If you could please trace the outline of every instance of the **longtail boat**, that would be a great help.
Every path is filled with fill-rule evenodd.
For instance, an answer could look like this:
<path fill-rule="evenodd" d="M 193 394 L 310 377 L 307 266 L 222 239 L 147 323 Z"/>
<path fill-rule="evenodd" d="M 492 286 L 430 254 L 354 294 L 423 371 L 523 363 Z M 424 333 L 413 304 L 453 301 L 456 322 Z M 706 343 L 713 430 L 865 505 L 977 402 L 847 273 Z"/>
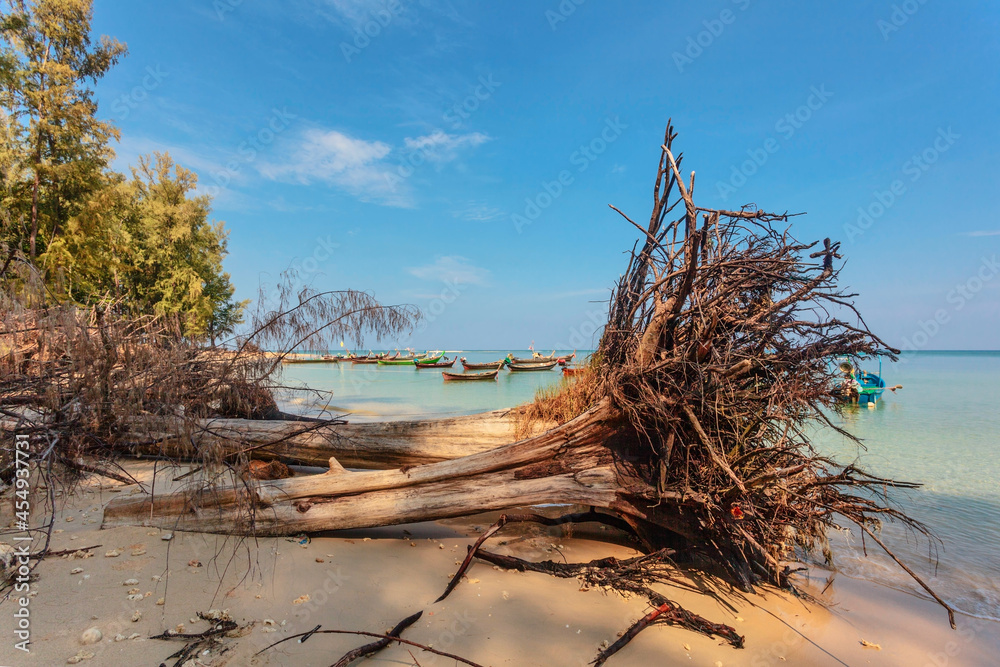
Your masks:
<path fill-rule="evenodd" d="M 879 358 L 879 373 L 877 374 L 862 370 L 849 360 L 844 360 L 839 363 L 838 369 L 842 376 L 840 384 L 834 387 L 833 392 L 837 400 L 844 402 L 865 405 L 870 408 L 874 408 L 887 388 L 894 392 L 902 388 L 902 384 L 889 387 L 881 376 L 881 358 Z"/>
<path fill-rule="evenodd" d="M 502 359 L 495 362 L 479 363 L 471 363 L 467 362 L 466 358 L 462 357 L 460 360 L 465 370 L 492 370 L 501 368 L 507 361 L 507 359 Z"/>
<path fill-rule="evenodd" d="M 457 357 L 453 357 L 450 361 L 445 360 L 443 361 L 431 361 L 415 360 L 414 365 L 418 368 L 452 368 L 457 360 Z"/>
<path fill-rule="evenodd" d="M 566 356 L 562 356 L 557 359 L 560 366 L 566 366 L 572 359 L 576 357 L 576 350 L 571 354 Z"/>
<path fill-rule="evenodd" d="M 552 361 L 557 361 L 559 358 L 553 349 L 552 354 L 547 356 L 536 353 L 530 358 L 518 358 L 509 356 L 509 364 L 542 363 Z"/>
<path fill-rule="evenodd" d="M 369 355 L 362 357 L 356 357 L 351 359 L 351 362 L 355 364 L 375 364 L 382 360 L 398 357 L 398 353 L 392 357 L 390 357 L 384 354 L 375 354 L 369 353 Z"/>
<path fill-rule="evenodd" d="M 405 357 L 401 357 L 397 356 L 389 359 L 381 359 L 377 361 L 378 365 L 414 365 L 415 362 L 415 358 L 411 356 Z"/>
<path fill-rule="evenodd" d="M 586 370 L 585 367 L 580 367 L 562 366 L 562 373 L 566 376 L 573 376 L 581 374 Z"/>
<path fill-rule="evenodd" d="M 467 373 L 458 373 L 442 372 L 443 381 L 477 381 L 496 380 L 500 371 L 499 367 L 495 370 L 491 371 Z"/>
<path fill-rule="evenodd" d="M 508 367 L 510 371 L 515 372 L 540 371 L 545 371 L 553 369 L 557 363 L 556 359 L 548 362 L 534 363 L 523 363 L 509 364 Z"/>

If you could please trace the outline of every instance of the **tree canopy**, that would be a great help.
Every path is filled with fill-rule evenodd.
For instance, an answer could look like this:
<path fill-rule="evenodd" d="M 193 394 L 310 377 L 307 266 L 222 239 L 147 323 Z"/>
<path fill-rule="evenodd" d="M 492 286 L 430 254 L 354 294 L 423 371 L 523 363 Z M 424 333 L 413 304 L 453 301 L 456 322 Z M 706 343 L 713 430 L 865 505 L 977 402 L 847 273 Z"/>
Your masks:
<path fill-rule="evenodd" d="M 196 194 L 197 175 L 174 163 L 167 153 L 143 157 L 127 176 L 110 168 L 115 155 L 110 142 L 119 138 L 118 128 L 99 117 L 93 86 L 128 52 L 125 45 L 105 35 L 95 42 L 91 37 L 92 0 L 11 0 L 0 4 L 0 277 L 6 284 L 16 280 L 11 263 L 29 262 L 42 271 L 50 298 L 90 305 L 103 302 L 130 314 L 177 315 L 186 336 L 213 338 L 231 331 L 240 321 L 245 302 L 233 302 L 234 289 L 222 265 L 228 249 L 224 223 L 210 220 L 211 198 Z"/>

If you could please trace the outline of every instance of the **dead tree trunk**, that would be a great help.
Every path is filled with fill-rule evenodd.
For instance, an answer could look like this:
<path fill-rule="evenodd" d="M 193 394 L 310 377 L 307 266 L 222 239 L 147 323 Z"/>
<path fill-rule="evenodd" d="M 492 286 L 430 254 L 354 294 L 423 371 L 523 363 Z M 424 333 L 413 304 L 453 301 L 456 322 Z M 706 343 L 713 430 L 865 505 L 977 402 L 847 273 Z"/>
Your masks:
<path fill-rule="evenodd" d="M 231 459 L 243 453 L 260 460 L 280 460 L 285 463 L 326 467 L 331 456 L 347 468 L 382 469 L 418 465 L 454 459 L 502 446 L 515 441 L 515 418 L 508 409 L 455 418 L 348 424 L 339 423 L 329 424 L 271 420 L 221 419 L 201 420 L 194 424 L 165 420 L 136 425 L 133 438 L 142 442 L 131 447 L 136 454 L 167 456 L 174 459 L 186 460 L 203 459 L 208 452 L 220 459 Z"/>
<path fill-rule="evenodd" d="M 105 508 L 103 527 L 122 525 L 140 525 L 207 532 L 267 535 L 284 535 L 323 530 L 354 528 L 424 521 L 544 503 L 572 503 L 612 508 L 626 490 L 606 443 L 613 439 L 618 419 L 606 401 L 567 424 L 527 440 L 446 461 L 393 470 L 348 473 L 337 466 L 324 474 L 265 482 L 250 481 L 239 485 L 210 487 L 155 497 L 118 497 Z M 379 443 L 382 460 L 413 460 L 431 458 L 431 452 L 412 448 L 413 441 L 402 442 L 401 453 L 391 453 L 384 440 Z M 449 449 L 434 449 L 434 458 L 458 451 L 457 443 Z"/>

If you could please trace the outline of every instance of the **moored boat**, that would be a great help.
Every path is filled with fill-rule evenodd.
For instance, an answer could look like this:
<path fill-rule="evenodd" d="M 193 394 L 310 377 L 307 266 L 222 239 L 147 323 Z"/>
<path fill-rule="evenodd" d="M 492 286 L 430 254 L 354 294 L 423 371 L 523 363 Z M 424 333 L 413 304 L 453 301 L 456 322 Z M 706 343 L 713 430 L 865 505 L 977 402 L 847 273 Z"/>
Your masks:
<path fill-rule="evenodd" d="M 562 373 L 566 376 L 573 376 L 581 374 L 586 370 L 585 367 L 580 367 L 562 366 Z"/>
<path fill-rule="evenodd" d="M 559 357 L 556 354 L 554 349 L 551 355 L 542 355 L 535 352 L 531 358 L 519 358 L 508 355 L 508 363 L 511 364 L 539 363 L 543 363 L 551 361 L 557 361 Z"/>
<path fill-rule="evenodd" d="M 851 360 L 843 360 L 838 364 L 838 369 L 842 376 L 840 384 L 835 387 L 833 392 L 838 401 L 874 407 L 887 388 L 894 392 L 903 386 L 901 384 L 889 388 L 881 375 L 881 358 L 879 358 L 879 374 L 860 369 Z"/>
<path fill-rule="evenodd" d="M 355 357 L 351 358 L 351 362 L 355 364 L 375 364 L 382 360 L 398 357 L 398 352 L 394 355 L 390 356 L 387 354 L 374 354 L 370 352 L 367 356 L 361 357 Z"/>
<path fill-rule="evenodd" d="M 414 364 L 417 368 L 449 368 L 453 367 L 458 358 L 456 356 L 449 361 L 446 359 L 442 361 L 440 357 L 435 361 L 430 361 L 416 360 Z"/>
<path fill-rule="evenodd" d="M 414 365 L 415 358 L 411 356 L 409 357 L 397 357 L 377 360 L 378 365 Z"/>
<path fill-rule="evenodd" d="M 478 363 L 471 363 L 467 362 L 466 358 L 462 357 L 460 360 L 465 370 L 492 370 L 501 368 L 507 361 L 507 359 L 502 359 L 494 362 Z"/>
<path fill-rule="evenodd" d="M 508 364 L 508 368 L 512 372 L 544 371 L 551 370 L 559 363 L 555 360 L 550 360 L 552 361 L 537 363 L 522 363 Z"/>
<path fill-rule="evenodd" d="M 499 367 L 495 370 L 482 372 L 462 373 L 458 373 L 442 372 L 443 381 L 482 381 L 495 380 L 498 376 L 500 371 Z"/>

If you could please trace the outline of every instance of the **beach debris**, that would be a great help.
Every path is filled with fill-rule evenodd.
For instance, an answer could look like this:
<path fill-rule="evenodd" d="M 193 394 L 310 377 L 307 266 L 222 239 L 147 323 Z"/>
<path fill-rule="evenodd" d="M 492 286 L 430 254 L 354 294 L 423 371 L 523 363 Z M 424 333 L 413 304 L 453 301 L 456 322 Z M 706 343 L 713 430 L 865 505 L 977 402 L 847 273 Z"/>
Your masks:
<path fill-rule="evenodd" d="M 291 602 L 294 605 L 298 605 L 303 604 L 310 601 L 310 596 L 307 594 L 300 596 Z"/>
<path fill-rule="evenodd" d="M 91 652 L 83 650 L 81 650 L 76 654 L 67 659 L 66 664 L 77 664 L 83 661 L 94 657 L 95 654 Z"/>
<path fill-rule="evenodd" d="M 272 619 L 268 618 L 264 618 L 262 622 L 264 626 L 272 626 L 276 625 L 276 622 Z"/>
<path fill-rule="evenodd" d="M 199 560 L 193 559 L 186 564 L 190 567 L 198 568 L 202 567 L 202 563 Z"/>
<path fill-rule="evenodd" d="M 104 556 L 107 558 L 115 558 L 120 556 L 122 552 L 117 549 L 114 549 L 109 551 L 105 552 Z"/>
<path fill-rule="evenodd" d="M 174 535 L 172 532 L 167 532 L 169 533 L 166 533 L 161 536 L 161 540 L 165 541 L 169 541 L 173 539 Z"/>
<path fill-rule="evenodd" d="M 212 609 L 207 612 L 198 612 L 198 616 L 204 620 L 213 621 L 228 621 L 232 620 L 229 608 L 224 609 Z"/>
<path fill-rule="evenodd" d="M 70 571 L 70 574 L 78 574 L 83 572 L 83 568 L 78 567 L 74 568 Z"/>
<path fill-rule="evenodd" d="M 877 650 L 881 650 L 881 646 L 879 644 L 870 642 L 862 638 L 860 639 L 860 643 L 864 648 L 868 648 Z"/>
<path fill-rule="evenodd" d="M 161 597 L 157 599 L 155 604 L 158 606 L 164 606 L 165 604 L 165 597 Z"/>
<path fill-rule="evenodd" d="M 136 549 L 132 550 L 130 555 L 133 557 L 137 557 L 145 555 L 147 553 L 146 549 L 142 548 L 138 548 L 140 549 Z"/>
<path fill-rule="evenodd" d="M 131 601 L 140 601 L 144 599 L 144 595 L 137 593 L 131 593 L 127 595 L 127 599 Z"/>
<path fill-rule="evenodd" d="M 83 632 L 80 637 L 80 642 L 85 645 L 95 644 L 101 641 L 103 634 L 97 627 L 91 627 Z"/>
<path fill-rule="evenodd" d="M 134 623 L 140 621 L 142 617 L 142 612 L 139 610 L 135 610 L 132 615 L 131 620 Z"/>
<path fill-rule="evenodd" d="M 317 557 L 315 560 L 316 563 L 323 563 L 326 561 L 322 558 Z"/>
<path fill-rule="evenodd" d="M 138 584 L 139 583 L 138 579 L 132 578 L 126 580 L 121 584 L 124 586 L 134 586 Z"/>

